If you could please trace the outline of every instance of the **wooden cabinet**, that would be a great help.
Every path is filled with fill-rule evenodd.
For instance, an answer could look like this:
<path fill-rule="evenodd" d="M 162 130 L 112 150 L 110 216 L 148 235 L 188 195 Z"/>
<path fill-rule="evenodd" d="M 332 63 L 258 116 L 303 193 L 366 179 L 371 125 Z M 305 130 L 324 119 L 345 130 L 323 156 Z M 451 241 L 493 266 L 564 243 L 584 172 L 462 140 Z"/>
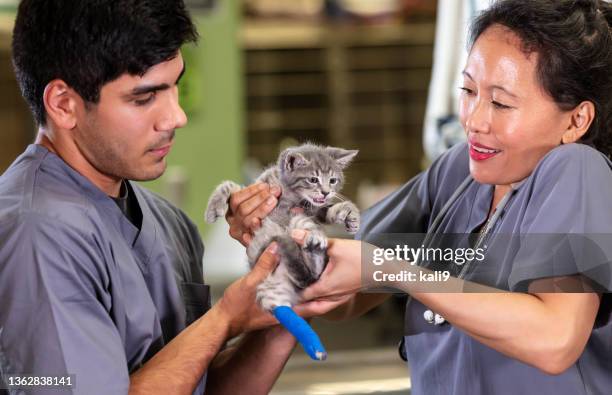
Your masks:
<path fill-rule="evenodd" d="M 430 77 L 435 29 L 433 22 L 372 26 L 295 23 L 246 22 L 242 30 L 242 42 L 244 54 L 248 155 L 264 162 L 271 162 L 277 157 L 280 142 L 288 138 L 301 142 L 309 140 L 319 143 L 361 149 L 356 163 L 350 167 L 348 194 L 354 194 L 358 181 L 367 179 L 375 183 L 396 183 L 403 182 L 419 171 L 422 155 L 422 127 Z"/>
<path fill-rule="evenodd" d="M 29 110 L 21 95 L 15 79 L 10 56 L 10 46 L 12 27 L 12 16 L 0 15 L 0 137 L 0 174 L 6 169 L 34 138 L 34 122 Z"/>

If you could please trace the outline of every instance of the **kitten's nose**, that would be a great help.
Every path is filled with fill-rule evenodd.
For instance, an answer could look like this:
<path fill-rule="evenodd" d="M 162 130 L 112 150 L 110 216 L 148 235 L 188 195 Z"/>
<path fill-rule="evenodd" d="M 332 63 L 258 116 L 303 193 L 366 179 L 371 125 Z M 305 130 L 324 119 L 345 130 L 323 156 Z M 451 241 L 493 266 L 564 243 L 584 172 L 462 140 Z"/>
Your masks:
<path fill-rule="evenodd" d="M 330 192 L 328 191 L 321 191 L 321 192 L 325 198 L 327 195 L 329 195 Z"/>

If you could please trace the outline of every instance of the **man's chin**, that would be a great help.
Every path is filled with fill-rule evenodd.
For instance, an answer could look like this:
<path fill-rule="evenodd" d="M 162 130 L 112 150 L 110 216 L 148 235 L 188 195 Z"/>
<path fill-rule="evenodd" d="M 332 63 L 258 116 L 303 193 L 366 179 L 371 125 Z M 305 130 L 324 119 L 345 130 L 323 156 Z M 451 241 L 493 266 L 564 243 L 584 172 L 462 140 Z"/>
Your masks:
<path fill-rule="evenodd" d="M 164 173 L 167 167 L 167 166 L 164 160 L 149 169 L 143 170 L 139 172 L 135 172 L 130 174 L 126 178 L 135 181 L 152 181 L 157 179 L 161 177 Z"/>

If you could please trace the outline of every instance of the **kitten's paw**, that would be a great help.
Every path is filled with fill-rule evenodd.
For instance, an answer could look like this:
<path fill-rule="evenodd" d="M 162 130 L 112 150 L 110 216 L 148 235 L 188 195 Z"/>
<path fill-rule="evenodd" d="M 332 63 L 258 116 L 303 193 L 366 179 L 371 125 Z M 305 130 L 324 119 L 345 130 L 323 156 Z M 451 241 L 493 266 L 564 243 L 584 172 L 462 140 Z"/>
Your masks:
<path fill-rule="evenodd" d="M 354 214 L 356 213 L 351 212 L 346 218 L 345 221 L 345 228 L 347 232 L 351 234 L 355 234 L 359 229 L 360 225 L 360 217 L 359 213 Z"/>
<path fill-rule="evenodd" d="M 333 223 L 343 224 L 347 232 L 353 234 L 357 232 L 359 228 L 360 224 L 360 213 L 358 208 L 351 202 L 343 202 L 335 205 L 331 207 L 328 213 L 328 222 Z"/>
<path fill-rule="evenodd" d="M 224 217 L 227 212 L 228 208 L 228 204 L 221 202 L 217 205 L 210 205 L 207 209 L 205 215 L 205 219 L 207 223 L 214 223 L 219 218 Z"/>
<path fill-rule="evenodd" d="M 205 215 L 205 220 L 209 223 L 214 223 L 219 218 L 225 216 L 229 208 L 228 200 L 232 193 L 239 191 L 242 188 L 237 184 L 231 181 L 225 181 L 219 185 L 211 195 L 210 197 Z"/>
<path fill-rule="evenodd" d="M 324 251 L 327 249 L 328 243 L 327 237 L 323 233 L 319 231 L 311 231 L 305 239 L 303 249 L 310 251 L 316 251 L 314 250 Z"/>

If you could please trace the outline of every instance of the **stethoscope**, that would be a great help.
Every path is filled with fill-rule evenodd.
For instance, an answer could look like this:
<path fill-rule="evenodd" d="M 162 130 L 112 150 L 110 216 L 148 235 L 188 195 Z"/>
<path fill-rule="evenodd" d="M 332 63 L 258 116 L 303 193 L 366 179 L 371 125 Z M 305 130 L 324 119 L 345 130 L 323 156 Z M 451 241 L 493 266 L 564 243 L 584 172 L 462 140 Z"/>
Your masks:
<path fill-rule="evenodd" d="M 439 233 L 439 229 L 444 218 L 452 206 L 466 190 L 473 180 L 470 174 L 466 178 L 455 191 L 448 200 L 437 215 L 429 228 L 422 245 L 428 247 L 431 243 L 434 236 Z M 475 250 L 481 248 L 488 235 L 498 221 L 511 197 L 512 197 L 521 183 L 511 184 L 511 189 L 498 204 L 490 218 L 486 222 L 476 242 L 473 247 Z M 429 308 L 422 314 L 425 321 L 434 325 L 443 325 L 446 321 L 441 315 L 436 313 Z M 470 266 L 473 260 L 469 260 L 463 264 L 463 266 L 457 277 L 459 279 L 463 279 L 468 272 Z M 417 259 L 415 264 L 419 265 L 421 259 Z"/>

